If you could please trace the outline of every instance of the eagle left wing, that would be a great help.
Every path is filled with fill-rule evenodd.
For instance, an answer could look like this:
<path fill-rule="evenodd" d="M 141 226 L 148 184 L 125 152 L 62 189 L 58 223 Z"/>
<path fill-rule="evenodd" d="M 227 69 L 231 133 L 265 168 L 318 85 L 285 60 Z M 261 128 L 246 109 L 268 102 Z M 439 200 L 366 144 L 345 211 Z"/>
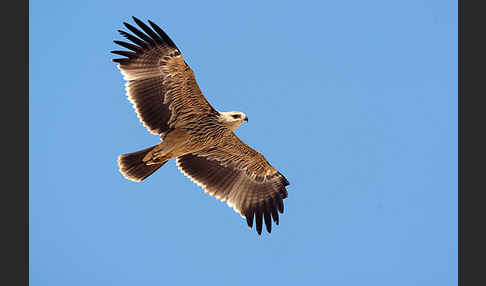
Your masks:
<path fill-rule="evenodd" d="M 126 93 L 143 125 L 153 134 L 159 134 L 163 137 L 174 128 L 184 128 L 189 132 L 199 134 L 204 133 L 199 122 L 204 120 L 207 126 L 216 127 L 221 127 L 218 118 L 219 114 L 209 103 L 202 93 L 198 85 L 193 71 L 186 63 L 182 56 L 180 51 L 173 42 L 161 28 L 149 20 L 151 28 L 134 16 L 133 19 L 140 29 L 124 22 L 124 26 L 133 34 L 120 30 L 118 31 L 131 42 L 113 41 L 117 44 L 129 50 L 116 50 L 111 52 L 124 57 L 114 59 L 126 80 Z"/>
<path fill-rule="evenodd" d="M 182 156 L 177 158 L 177 165 L 182 172 L 198 185 L 202 187 L 206 192 L 220 200 L 225 202 L 243 217 L 246 218 L 248 226 L 252 229 L 254 217 L 257 231 L 261 235 L 263 220 L 267 230 L 271 234 L 272 218 L 278 226 L 279 222 L 278 212 L 283 214 L 284 208 L 283 201 L 288 195 L 286 187 L 289 183 L 285 177 L 268 163 L 264 156 L 247 145 L 232 132 L 228 132 L 218 145 L 196 152 Z"/>

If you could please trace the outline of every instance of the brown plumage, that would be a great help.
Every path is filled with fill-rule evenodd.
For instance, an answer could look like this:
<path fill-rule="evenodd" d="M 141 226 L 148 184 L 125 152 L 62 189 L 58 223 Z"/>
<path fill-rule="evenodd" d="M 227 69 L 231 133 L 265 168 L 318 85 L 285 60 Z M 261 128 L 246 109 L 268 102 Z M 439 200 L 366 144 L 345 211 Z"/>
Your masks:
<path fill-rule="evenodd" d="M 246 219 L 249 227 L 253 226 L 254 217 L 257 233 L 261 234 L 264 221 L 268 232 L 271 233 L 272 219 L 278 226 L 280 213 L 284 211 L 283 201 L 288 195 L 286 187 L 289 183 L 286 178 L 269 164 L 263 155 L 248 146 L 232 132 L 248 119 L 242 112 L 219 112 L 212 107 L 203 95 L 198 86 L 193 71 L 185 62 L 180 51 L 162 29 L 149 20 L 151 28 L 138 19 L 132 17 L 141 30 L 125 22 L 125 27 L 134 34 L 123 31 L 118 31 L 131 42 L 115 41 L 113 42 L 131 51 L 111 51 L 124 57 L 115 59 L 126 81 L 127 96 L 132 103 L 141 122 L 151 133 L 160 135 L 162 143 L 137 152 L 121 155 L 118 160 L 121 173 L 128 179 L 135 181 L 142 181 L 171 159 L 176 158 L 179 169 L 206 192 L 229 205 L 237 212 Z"/>

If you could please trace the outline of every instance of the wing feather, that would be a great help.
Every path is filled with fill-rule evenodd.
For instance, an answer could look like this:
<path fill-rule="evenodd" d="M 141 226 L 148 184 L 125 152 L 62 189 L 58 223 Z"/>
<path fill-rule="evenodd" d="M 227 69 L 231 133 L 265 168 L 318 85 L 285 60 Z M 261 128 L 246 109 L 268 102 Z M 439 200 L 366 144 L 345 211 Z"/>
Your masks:
<path fill-rule="evenodd" d="M 136 45 L 131 44 L 126 42 L 114 40 L 113 42 L 119 45 L 135 52 L 143 53 L 143 49 L 140 47 Z"/>
<path fill-rule="evenodd" d="M 124 57 L 113 59 L 113 61 L 119 63 L 118 67 L 127 81 L 126 92 L 141 122 L 151 133 L 163 136 L 176 127 L 185 128 L 190 132 L 201 132 L 193 127 L 204 118 L 208 124 L 221 129 L 221 124 L 217 119 L 218 113 L 208 102 L 199 88 L 192 70 L 183 59 L 180 51 L 163 30 L 153 22 L 149 21 L 151 28 L 135 17 L 133 19 L 140 29 L 128 23 L 122 23 L 131 33 L 119 30 L 120 34 L 131 42 L 115 41 L 114 42 L 130 51 L 115 50 L 111 52 Z"/>
<path fill-rule="evenodd" d="M 180 170 L 194 182 L 205 190 L 209 194 L 226 203 L 247 220 L 248 227 L 252 228 L 254 223 L 258 234 L 261 234 L 264 222 L 268 233 L 272 231 L 272 219 L 278 226 L 279 222 L 278 212 L 283 213 L 283 200 L 289 195 L 285 187 L 290 184 L 287 179 L 267 162 L 263 155 L 249 147 L 231 132 L 226 135 L 217 146 L 182 156 L 177 158 L 177 164 Z"/>

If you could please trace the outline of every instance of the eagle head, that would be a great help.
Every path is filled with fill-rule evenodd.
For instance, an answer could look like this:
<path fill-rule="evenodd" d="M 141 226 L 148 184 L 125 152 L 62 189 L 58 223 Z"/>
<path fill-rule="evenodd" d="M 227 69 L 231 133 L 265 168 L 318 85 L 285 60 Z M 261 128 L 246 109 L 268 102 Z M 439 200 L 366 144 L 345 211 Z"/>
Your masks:
<path fill-rule="evenodd" d="M 234 131 L 235 130 L 245 121 L 248 121 L 248 117 L 243 113 L 238 111 L 233 111 L 229 112 L 220 112 L 221 116 L 221 121 L 229 128 Z"/>

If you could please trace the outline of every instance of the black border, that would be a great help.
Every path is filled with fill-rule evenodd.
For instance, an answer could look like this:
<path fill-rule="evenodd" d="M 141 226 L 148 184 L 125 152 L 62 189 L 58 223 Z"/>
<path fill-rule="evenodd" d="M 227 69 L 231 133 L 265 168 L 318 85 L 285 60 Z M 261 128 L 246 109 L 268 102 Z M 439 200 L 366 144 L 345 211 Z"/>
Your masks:
<path fill-rule="evenodd" d="M 29 179 L 28 175 L 29 167 L 29 104 L 29 51 L 28 47 L 29 35 L 29 0 L 5 2 L 3 8 L 4 14 L 1 18 L 2 30 L 2 66 L 2 128 L 2 187 L 2 204 L 1 213 L 4 224 L 1 231 L 2 243 L 2 258 L 3 262 L 1 285 L 29 285 L 29 219 Z"/>
<path fill-rule="evenodd" d="M 459 285 L 486 285 L 486 278 L 484 274 L 484 245 L 486 241 L 484 217 L 485 219 L 485 202 L 479 197 L 486 192 L 484 160 L 486 156 L 484 150 L 486 145 L 485 130 L 485 104 L 480 101 L 486 97 L 485 82 L 485 71 L 486 63 L 484 54 L 486 53 L 486 44 L 484 40 L 484 30 L 485 24 L 484 9 L 479 5 L 480 1 L 464 1 L 458 0 L 458 53 L 459 57 L 458 74 L 458 123 L 459 128 L 458 133 L 458 165 L 459 186 L 458 197 L 458 247 L 459 251 L 458 262 L 458 275 Z"/>

